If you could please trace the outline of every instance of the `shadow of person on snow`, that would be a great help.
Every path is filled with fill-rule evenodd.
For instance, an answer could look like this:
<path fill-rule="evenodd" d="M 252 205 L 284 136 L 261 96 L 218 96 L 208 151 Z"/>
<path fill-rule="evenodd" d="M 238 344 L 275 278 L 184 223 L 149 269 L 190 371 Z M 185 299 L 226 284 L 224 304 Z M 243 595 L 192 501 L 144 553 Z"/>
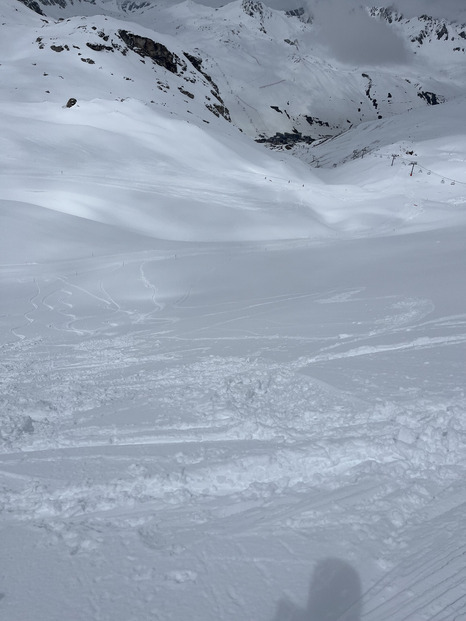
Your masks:
<path fill-rule="evenodd" d="M 362 595 L 360 577 L 353 567 L 343 560 L 331 558 L 319 562 L 316 566 L 311 580 L 308 603 L 306 609 L 299 608 L 287 599 L 280 600 L 273 621 L 360 621 L 361 615 Z"/>

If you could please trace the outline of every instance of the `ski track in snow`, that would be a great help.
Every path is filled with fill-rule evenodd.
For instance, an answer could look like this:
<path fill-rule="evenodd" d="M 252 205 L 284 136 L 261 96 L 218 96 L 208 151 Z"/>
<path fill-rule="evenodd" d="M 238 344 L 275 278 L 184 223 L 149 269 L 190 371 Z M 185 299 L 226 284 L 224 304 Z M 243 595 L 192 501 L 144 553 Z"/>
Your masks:
<path fill-rule="evenodd" d="M 7 524 L 27 522 L 82 561 L 108 547 L 105 532 L 112 532 L 123 545 L 136 545 L 147 553 L 154 550 L 170 559 L 190 558 L 185 566 L 168 561 L 162 577 L 148 564 L 142 572 L 158 584 L 183 585 L 187 597 L 204 572 L 222 564 L 235 574 L 241 554 L 226 551 L 235 542 L 279 536 L 288 551 L 279 553 L 272 545 L 268 556 L 251 559 L 250 579 L 275 581 L 280 554 L 285 554 L 287 566 L 309 571 L 292 538 L 307 532 L 305 549 L 324 557 L 333 533 L 347 532 L 340 554 L 372 555 L 375 548 L 381 561 L 365 579 L 363 619 L 451 619 L 465 611 L 461 590 L 465 553 L 443 533 L 444 520 L 431 510 L 448 497 L 451 512 L 459 511 L 466 500 L 448 493 L 465 471 L 465 394 L 457 391 L 445 404 L 432 386 L 431 396 L 374 401 L 365 391 L 343 389 L 314 375 L 314 370 L 355 358 L 401 355 L 464 346 L 466 315 L 456 314 L 433 317 L 435 304 L 423 297 L 372 295 L 365 287 L 304 291 L 299 281 L 289 293 L 274 293 L 273 279 L 252 298 L 222 298 L 222 267 L 243 256 L 217 249 L 212 256 L 177 250 L 142 260 L 127 254 L 109 264 L 93 258 L 92 269 L 79 264 L 65 273 L 37 272 L 15 307 L 29 309 L 19 317 L 27 321 L 9 332 L 16 339 L 2 347 L 4 424 L 0 438 L 1 511 Z M 431 543 L 419 545 L 431 530 L 446 538 L 441 556 Z M 200 276 L 196 268 L 190 281 L 180 277 L 191 262 L 215 266 Z M 212 591 L 216 614 L 230 619 L 219 590 Z M 323 322 L 317 331 L 295 321 L 296 314 Z M 217 540 L 226 542 L 218 557 L 205 543 Z M 292 343 L 297 355 L 282 357 Z M 208 289 L 208 303 L 197 291 Z M 313 354 L 298 355 L 304 347 Z M 374 543 L 383 531 L 384 542 Z"/>

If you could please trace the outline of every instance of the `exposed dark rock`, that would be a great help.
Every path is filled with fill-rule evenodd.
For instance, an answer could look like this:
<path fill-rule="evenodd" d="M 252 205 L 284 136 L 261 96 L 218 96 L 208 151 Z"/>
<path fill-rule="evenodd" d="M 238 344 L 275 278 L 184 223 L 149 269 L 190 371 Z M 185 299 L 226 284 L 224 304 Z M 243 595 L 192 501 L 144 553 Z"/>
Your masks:
<path fill-rule="evenodd" d="M 178 90 L 183 94 L 187 96 L 192 99 L 194 99 L 194 94 L 186 90 L 181 87 L 178 87 Z"/>
<path fill-rule="evenodd" d="M 373 106 L 377 111 L 378 108 L 378 103 L 376 99 L 371 96 L 371 91 L 373 84 L 372 78 L 367 74 L 366 73 L 362 73 L 362 77 L 366 78 L 368 81 L 368 85 L 365 92 L 367 97 L 371 102 Z"/>
<path fill-rule="evenodd" d="M 305 115 L 306 120 L 311 126 L 313 125 L 317 125 L 323 127 L 329 127 L 329 123 L 324 121 L 322 121 L 316 117 L 306 116 Z"/>
<path fill-rule="evenodd" d="M 45 17 L 45 14 L 41 9 L 37 1 L 35 0 L 18 0 L 28 8 L 32 10 L 38 14 Z"/>
<path fill-rule="evenodd" d="M 263 4 L 257 0 L 242 0 L 242 8 L 245 13 L 249 16 L 253 18 L 258 18 L 260 23 L 260 30 L 265 33 L 264 19 L 266 15 Z"/>
<path fill-rule="evenodd" d="M 190 54 L 186 52 L 183 52 L 184 56 L 188 59 L 198 72 L 199 72 L 205 76 L 208 81 L 212 82 L 212 79 L 208 74 L 204 73 L 202 66 L 202 59 L 196 56 Z"/>
<path fill-rule="evenodd" d="M 71 98 L 67 101 L 66 106 L 66 108 L 70 108 L 77 104 L 77 100 L 75 98 Z"/>
<path fill-rule="evenodd" d="M 251 17 L 255 17 L 258 16 L 262 18 L 264 17 L 264 8 L 261 2 L 256 0 L 242 0 L 242 8 L 245 13 Z"/>
<path fill-rule="evenodd" d="M 442 26 L 436 33 L 439 40 L 443 38 L 445 38 L 445 40 L 448 40 L 449 36 L 448 30 L 445 24 L 442 25 Z"/>
<path fill-rule="evenodd" d="M 424 40 L 428 35 L 428 33 L 424 30 L 422 30 L 419 34 L 418 36 L 412 38 L 411 41 L 413 43 L 417 42 L 421 45 L 423 44 Z"/>
<path fill-rule="evenodd" d="M 299 7 L 299 8 L 288 10 L 285 12 L 286 16 L 291 17 L 296 17 L 301 21 L 305 23 L 311 24 L 312 23 L 312 19 L 308 13 L 303 7 Z"/>
<path fill-rule="evenodd" d="M 367 96 L 375 110 L 378 110 L 379 106 L 379 104 L 376 98 L 371 96 L 371 91 L 373 84 L 372 78 L 366 73 L 362 73 L 362 77 L 366 78 L 368 81 L 368 85 L 365 91 L 366 96 Z M 388 96 L 389 100 L 392 96 L 391 93 L 388 93 Z M 381 115 L 378 115 L 378 119 L 382 118 Z M 360 112 L 362 108 L 358 108 L 358 112 Z"/>
<path fill-rule="evenodd" d="M 95 51 L 107 51 L 114 52 L 114 48 L 112 46 L 108 46 L 101 44 L 96 44 L 87 42 L 86 45 L 91 49 Z"/>
<path fill-rule="evenodd" d="M 51 49 L 56 52 L 61 52 L 66 48 L 68 51 L 69 49 L 67 45 L 63 46 L 50 45 Z"/>
<path fill-rule="evenodd" d="M 287 10 L 285 13 L 288 16 L 300 17 L 304 15 L 305 11 L 303 7 L 299 7 L 299 8 Z"/>
<path fill-rule="evenodd" d="M 90 58 L 81 58 L 82 61 L 89 64 L 95 64 L 95 61 Z"/>
<path fill-rule="evenodd" d="M 209 82 L 213 85 L 218 93 L 218 87 L 213 81 L 210 75 L 203 69 L 202 64 L 202 58 L 198 57 L 185 52 L 183 52 L 184 55 L 199 73 Z"/>
<path fill-rule="evenodd" d="M 67 0 L 40 0 L 40 4 L 44 6 L 58 6 L 64 10 L 67 6 Z M 95 0 L 87 0 L 90 4 L 94 4 L 95 6 Z M 69 2 L 69 0 L 68 0 L 68 4 L 72 4 L 74 2 Z"/>
<path fill-rule="evenodd" d="M 291 146 L 297 143 L 305 143 L 310 144 L 316 140 L 311 137 L 304 135 L 294 129 L 292 133 L 288 132 L 281 133 L 277 132 L 274 136 L 268 137 L 262 137 L 255 140 L 259 143 L 269 144 L 272 146 L 276 146 L 284 147 Z"/>
<path fill-rule="evenodd" d="M 142 8 L 151 7 L 150 3 L 146 0 L 140 1 L 128 0 L 124 0 L 122 3 L 122 9 L 126 12 L 140 11 Z"/>
<path fill-rule="evenodd" d="M 464 39 L 466 39 L 466 32 L 464 31 L 463 31 L 459 33 L 459 36 Z"/>
<path fill-rule="evenodd" d="M 207 104 L 206 107 L 208 109 L 216 116 L 219 117 L 221 116 L 231 123 L 231 119 L 229 114 L 229 110 L 224 105 L 218 104 L 212 103 L 214 104 Z"/>
<path fill-rule="evenodd" d="M 219 89 L 213 90 L 215 89 L 211 89 L 211 93 L 219 102 L 223 107 L 225 105 L 223 99 L 222 99 L 218 90 Z"/>
<path fill-rule="evenodd" d="M 373 7 L 375 8 L 371 8 L 370 13 L 372 17 L 378 17 L 385 20 L 391 25 L 394 21 L 399 22 L 403 19 L 403 15 L 395 11 L 390 7 L 386 8 L 377 8 Z"/>
<path fill-rule="evenodd" d="M 270 108 L 282 114 L 283 114 L 283 113 L 278 106 L 271 105 Z"/>
<path fill-rule="evenodd" d="M 193 66 L 211 85 L 211 93 L 217 100 L 220 104 L 207 104 L 207 108 L 214 114 L 217 116 L 222 115 L 227 121 L 231 122 L 231 119 L 229 111 L 222 98 L 218 87 L 211 77 L 203 68 L 201 58 L 183 51 L 184 55 Z"/>
<path fill-rule="evenodd" d="M 445 98 L 436 94 L 432 92 L 431 92 L 422 91 L 417 93 L 418 97 L 425 100 L 426 101 L 428 105 L 437 105 L 441 104 L 445 102 Z"/>
<path fill-rule="evenodd" d="M 393 21 L 392 12 L 388 9 L 387 8 L 383 8 L 382 10 L 381 8 L 380 16 L 384 17 L 384 20 L 385 18 L 387 22 L 391 24 Z"/>
<path fill-rule="evenodd" d="M 120 37 L 128 47 L 141 56 L 151 58 L 157 64 L 163 67 L 174 74 L 178 74 L 178 66 L 185 70 L 186 66 L 177 55 L 171 52 L 162 44 L 154 41 L 148 38 L 130 33 L 124 30 L 119 30 L 118 33 Z"/>

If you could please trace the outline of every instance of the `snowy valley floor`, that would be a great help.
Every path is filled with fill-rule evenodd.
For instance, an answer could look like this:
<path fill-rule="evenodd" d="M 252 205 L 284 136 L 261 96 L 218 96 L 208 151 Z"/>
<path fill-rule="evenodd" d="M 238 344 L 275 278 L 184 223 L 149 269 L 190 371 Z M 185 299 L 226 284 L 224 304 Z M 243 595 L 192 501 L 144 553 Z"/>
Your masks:
<path fill-rule="evenodd" d="M 464 225 L 397 236 L 315 243 L 305 241 L 206 243 L 161 242 L 130 233 L 120 240 L 108 225 L 83 222 L 80 234 L 88 243 L 87 256 L 14 265 L 2 264 L 2 368 L 0 613 L 7 621 L 145 621 L 224 621 L 407 620 L 452 621 L 466 618 L 466 539 L 465 362 L 466 331 Z"/>

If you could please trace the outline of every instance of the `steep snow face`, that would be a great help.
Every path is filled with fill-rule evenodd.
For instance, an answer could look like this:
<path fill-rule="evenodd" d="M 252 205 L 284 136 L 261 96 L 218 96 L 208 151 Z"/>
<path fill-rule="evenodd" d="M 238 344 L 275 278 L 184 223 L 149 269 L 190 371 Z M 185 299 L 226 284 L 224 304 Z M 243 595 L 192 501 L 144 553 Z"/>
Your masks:
<path fill-rule="evenodd" d="M 407 20 L 388 10 L 373 10 L 371 16 L 396 34 L 400 44 L 407 49 L 405 62 L 388 66 L 338 61 L 323 37 L 319 35 L 319 25 L 300 20 L 298 15 L 272 10 L 260 3 L 249 0 L 236 1 L 218 9 L 202 6 L 190 1 L 167 6 L 163 3 L 144 2 L 132 3 L 118 1 L 89 3 L 80 1 L 72 4 L 61 1 L 43 6 L 43 10 L 56 17 L 98 12 L 133 21 L 143 26 L 176 38 L 183 49 L 201 59 L 204 68 L 217 84 L 234 123 L 249 135 L 277 145 L 291 144 L 336 134 L 362 122 L 391 116 L 411 109 L 440 103 L 461 93 L 464 88 L 464 30 L 462 26 L 425 18 Z"/>
<path fill-rule="evenodd" d="M 172 114 L 192 115 L 206 123 L 214 123 L 218 117 L 229 121 L 229 113 L 213 80 L 203 69 L 201 60 L 183 51 L 178 42 L 168 35 L 161 35 L 139 26 L 126 22 L 102 16 L 90 18 L 76 17 L 54 23 L 30 13 L 29 17 L 32 28 L 25 30 L 14 22 L 14 16 L 4 14 L 5 34 L 1 43 L 2 51 L 7 61 L 2 66 L 5 83 L 13 86 L 10 95 L 19 101 L 30 102 L 52 101 L 66 104 L 70 98 L 79 100 L 83 97 L 122 100 L 128 97 L 136 97 L 146 103 L 169 108 Z"/>

